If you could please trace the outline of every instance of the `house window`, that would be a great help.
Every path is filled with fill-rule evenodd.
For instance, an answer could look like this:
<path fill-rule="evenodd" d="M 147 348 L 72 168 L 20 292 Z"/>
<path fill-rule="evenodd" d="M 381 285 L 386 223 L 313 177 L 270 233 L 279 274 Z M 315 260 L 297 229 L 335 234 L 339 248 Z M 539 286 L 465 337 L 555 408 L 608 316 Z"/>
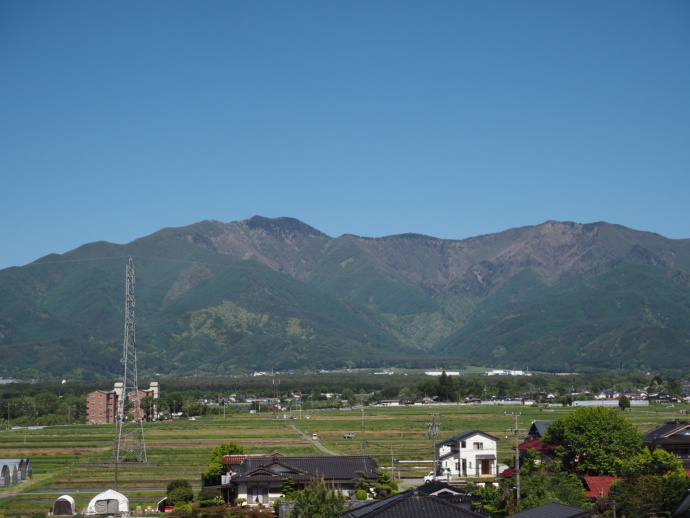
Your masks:
<path fill-rule="evenodd" d="M 466 441 L 462 441 L 461 444 L 461 448 L 466 448 Z"/>
<path fill-rule="evenodd" d="M 481 442 L 477 442 L 473 443 L 474 450 L 483 450 L 483 443 Z"/>

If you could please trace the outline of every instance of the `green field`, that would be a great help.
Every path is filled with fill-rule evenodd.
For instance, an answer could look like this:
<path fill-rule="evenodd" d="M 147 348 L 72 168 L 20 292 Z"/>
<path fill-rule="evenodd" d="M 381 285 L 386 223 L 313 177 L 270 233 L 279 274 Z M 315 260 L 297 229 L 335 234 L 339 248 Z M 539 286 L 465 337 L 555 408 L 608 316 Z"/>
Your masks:
<path fill-rule="evenodd" d="M 229 414 L 225 417 L 214 415 L 192 421 L 173 421 L 145 424 L 145 435 L 149 466 L 119 467 L 117 489 L 128 497 L 132 508 L 152 506 L 165 495 L 165 488 L 171 479 L 186 478 L 196 490 L 200 485 L 200 477 L 212 449 L 221 443 L 235 441 L 249 454 L 268 453 L 276 450 L 289 455 L 324 455 L 310 437 L 316 433 L 322 446 L 336 454 L 360 454 L 362 413 L 360 409 L 314 411 L 309 419 L 306 412 L 291 419 L 275 418 L 273 414 Z M 78 509 L 84 507 L 94 495 L 107 489 L 116 489 L 114 469 L 92 464 L 111 462 L 115 426 L 95 425 L 72 425 L 33 430 L 0 430 L 0 458 L 30 458 L 33 465 L 33 480 L 0 491 L 0 517 L 46 513 L 60 494 L 68 494 L 76 499 Z M 548 411 L 536 406 L 487 406 L 436 405 L 401 407 L 364 407 L 364 451 L 375 458 L 380 467 L 389 467 L 394 456 L 396 466 L 395 475 L 405 478 L 419 477 L 429 470 L 432 453 L 432 441 L 427 435 L 427 424 L 431 419 L 429 412 L 437 412 L 436 421 L 442 423 L 438 441 L 475 428 L 498 438 L 499 461 L 513 457 L 514 436 L 506 430 L 514 428 L 514 419 L 504 413 L 520 412 L 519 428 L 528 429 L 532 421 L 550 421 L 571 412 L 573 408 L 554 408 Z M 669 419 L 684 418 L 685 405 L 670 408 L 660 405 L 626 411 L 626 415 L 643 433 Z M 356 433 L 356 439 L 344 439 L 343 435 L 350 432 Z M 401 463 L 397 461 L 421 461 L 417 463 Z"/>

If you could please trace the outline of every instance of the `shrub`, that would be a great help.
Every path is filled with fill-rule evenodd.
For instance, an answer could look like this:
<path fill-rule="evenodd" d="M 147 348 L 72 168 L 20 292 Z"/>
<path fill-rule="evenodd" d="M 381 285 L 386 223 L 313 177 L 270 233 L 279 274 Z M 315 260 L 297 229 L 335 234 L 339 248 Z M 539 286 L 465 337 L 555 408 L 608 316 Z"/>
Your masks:
<path fill-rule="evenodd" d="M 359 489 L 356 493 L 356 498 L 359 500 L 366 500 L 368 496 L 367 491 L 363 489 Z"/>
<path fill-rule="evenodd" d="M 191 486 L 187 479 L 173 479 L 168 483 L 167 490 L 167 494 L 170 494 L 174 489 L 181 488 L 186 488 L 191 489 Z"/>
<path fill-rule="evenodd" d="M 174 506 L 178 506 L 178 504 L 185 504 L 194 500 L 194 495 L 192 489 L 183 487 L 177 487 L 168 493 L 167 498 L 169 504 Z"/>
<path fill-rule="evenodd" d="M 217 498 L 221 498 L 221 494 L 219 490 L 215 489 L 207 488 L 203 488 L 198 492 L 197 497 L 197 501 L 202 502 L 217 502 Z"/>

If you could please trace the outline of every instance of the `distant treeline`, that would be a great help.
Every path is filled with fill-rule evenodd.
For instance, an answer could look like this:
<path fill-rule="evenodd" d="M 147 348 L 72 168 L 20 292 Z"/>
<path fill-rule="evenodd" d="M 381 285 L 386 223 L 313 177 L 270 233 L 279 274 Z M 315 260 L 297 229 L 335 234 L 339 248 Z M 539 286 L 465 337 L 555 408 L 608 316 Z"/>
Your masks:
<path fill-rule="evenodd" d="M 525 394 L 555 394 L 561 397 L 583 391 L 594 393 L 608 389 L 622 390 L 643 388 L 654 385 L 655 389 L 679 395 L 682 391 L 681 378 L 652 376 L 646 374 L 618 371 L 581 375 L 562 375 L 534 374 L 530 376 L 485 376 L 474 374 L 459 376 L 429 376 L 421 372 L 382 374 L 360 371 L 349 372 L 338 371 L 323 373 L 301 374 L 283 374 L 237 377 L 209 377 L 159 378 L 163 411 L 192 411 L 203 414 L 205 407 L 198 407 L 200 401 L 214 402 L 233 395 L 239 400 L 244 397 L 261 398 L 277 396 L 285 400 L 298 391 L 304 400 L 315 404 L 326 399 L 323 394 L 338 394 L 350 402 L 375 403 L 383 399 L 418 398 L 429 397 L 445 401 L 458 401 L 470 396 L 486 399 L 495 396 L 517 396 Z M 0 420 L 6 427 L 15 426 L 52 425 L 85 422 L 85 396 L 95 390 L 112 390 L 115 380 L 108 381 L 36 382 L 32 383 L 20 382 L 0 385 Z M 139 383 L 140 387 L 148 387 L 149 381 L 141 379 Z"/>

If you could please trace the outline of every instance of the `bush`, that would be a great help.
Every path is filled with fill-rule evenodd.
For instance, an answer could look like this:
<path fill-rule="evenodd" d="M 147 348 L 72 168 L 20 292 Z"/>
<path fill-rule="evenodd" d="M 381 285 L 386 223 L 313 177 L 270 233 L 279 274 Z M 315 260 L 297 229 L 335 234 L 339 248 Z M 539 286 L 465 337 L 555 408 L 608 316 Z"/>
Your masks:
<path fill-rule="evenodd" d="M 185 479 L 173 479 L 168 483 L 167 490 L 168 496 L 174 489 L 181 488 L 186 488 L 191 489 L 190 483 Z"/>
<path fill-rule="evenodd" d="M 361 489 L 356 492 L 356 498 L 359 500 L 366 500 L 368 496 L 367 491 L 363 489 Z"/>
<path fill-rule="evenodd" d="M 168 493 L 167 498 L 169 504 L 174 506 L 178 506 L 178 504 L 185 504 L 194 500 L 194 495 L 192 489 L 183 487 L 177 487 Z"/>
<path fill-rule="evenodd" d="M 207 488 L 203 488 L 198 492 L 197 497 L 197 501 L 201 502 L 204 501 L 209 501 L 216 502 L 217 498 L 221 498 L 221 494 L 219 490 L 215 489 Z"/>

